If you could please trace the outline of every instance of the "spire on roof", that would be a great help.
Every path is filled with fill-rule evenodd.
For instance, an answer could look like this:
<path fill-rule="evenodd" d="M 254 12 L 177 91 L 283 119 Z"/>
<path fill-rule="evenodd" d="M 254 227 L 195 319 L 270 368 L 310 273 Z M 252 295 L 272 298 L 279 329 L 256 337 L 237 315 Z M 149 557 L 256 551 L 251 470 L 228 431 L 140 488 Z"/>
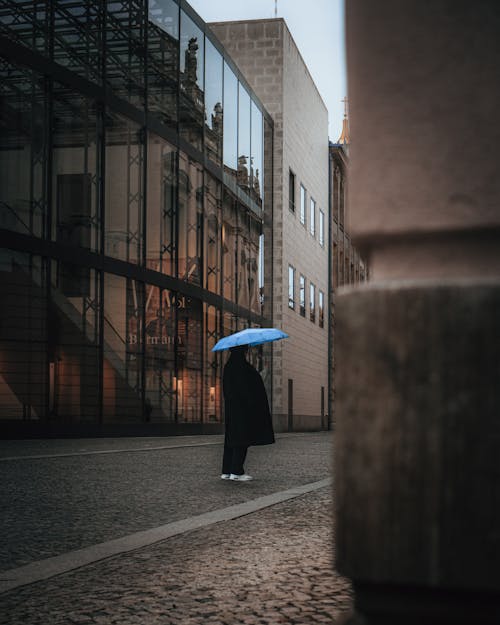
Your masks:
<path fill-rule="evenodd" d="M 339 144 L 349 144 L 350 142 L 349 132 L 348 115 L 348 108 L 347 110 L 348 100 L 346 96 L 341 100 L 344 104 L 344 114 L 342 130 L 341 134 L 337 142 Z"/>

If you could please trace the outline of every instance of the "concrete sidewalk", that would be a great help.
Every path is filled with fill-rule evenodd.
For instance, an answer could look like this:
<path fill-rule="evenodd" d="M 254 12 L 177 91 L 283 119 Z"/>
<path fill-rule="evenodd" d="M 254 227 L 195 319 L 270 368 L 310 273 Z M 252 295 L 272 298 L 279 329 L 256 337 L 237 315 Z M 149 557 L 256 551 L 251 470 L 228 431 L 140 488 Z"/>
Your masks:
<path fill-rule="evenodd" d="M 0 516 L 2 534 L 0 588 L 14 578 L 23 565 L 46 567 L 46 558 L 65 559 L 70 563 L 64 573 L 28 586 L 20 586 L 0 595 L 0 623 L 164 623 L 325 623 L 350 606 L 349 585 L 333 573 L 331 557 L 331 488 L 327 486 L 330 475 L 331 433 L 280 435 L 275 446 L 250 449 L 246 469 L 257 478 L 248 484 L 219 481 L 222 437 L 188 437 L 161 439 L 101 439 L 81 441 L 13 441 L 0 444 L 0 469 L 7 479 L 2 480 L 0 496 L 7 504 Z M 97 544 L 114 542 L 133 545 L 102 561 L 103 553 L 81 569 L 74 550 L 95 550 Z M 159 538 L 135 548 L 130 538 L 142 534 Z M 196 526 L 192 519 L 206 518 L 210 522 Z M 179 528 L 169 535 L 158 530 Z M 227 516 L 229 508 L 238 512 Z"/>

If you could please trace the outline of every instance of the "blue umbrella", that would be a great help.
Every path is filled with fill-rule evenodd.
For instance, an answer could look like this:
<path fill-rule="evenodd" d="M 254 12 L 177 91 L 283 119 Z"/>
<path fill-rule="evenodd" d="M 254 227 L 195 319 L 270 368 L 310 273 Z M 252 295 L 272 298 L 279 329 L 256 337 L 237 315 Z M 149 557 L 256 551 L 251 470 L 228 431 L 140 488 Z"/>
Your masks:
<path fill-rule="evenodd" d="M 285 338 L 288 338 L 289 335 L 276 328 L 249 328 L 223 338 L 218 341 L 211 351 L 219 351 L 229 349 L 236 346 L 245 345 L 253 346 Z"/>

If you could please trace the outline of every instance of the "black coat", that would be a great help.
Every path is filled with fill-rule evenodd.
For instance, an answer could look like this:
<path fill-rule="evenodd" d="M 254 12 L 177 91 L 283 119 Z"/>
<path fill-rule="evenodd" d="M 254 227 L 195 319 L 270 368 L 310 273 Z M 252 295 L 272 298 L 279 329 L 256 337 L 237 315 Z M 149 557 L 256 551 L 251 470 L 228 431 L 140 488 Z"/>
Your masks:
<path fill-rule="evenodd" d="M 262 378 L 256 369 L 245 359 L 244 355 L 232 352 L 223 372 L 223 389 L 225 404 L 225 417 L 226 439 L 227 444 L 232 447 L 240 446 L 244 447 L 271 444 L 275 442 L 271 416 L 266 391 Z"/>

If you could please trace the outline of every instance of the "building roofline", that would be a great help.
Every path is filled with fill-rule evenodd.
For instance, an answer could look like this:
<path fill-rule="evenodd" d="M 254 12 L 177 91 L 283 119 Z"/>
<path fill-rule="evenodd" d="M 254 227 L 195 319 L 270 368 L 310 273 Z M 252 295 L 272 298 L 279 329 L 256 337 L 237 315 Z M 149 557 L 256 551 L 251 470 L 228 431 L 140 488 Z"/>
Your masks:
<path fill-rule="evenodd" d="M 208 26 L 215 25 L 247 24 L 254 23 L 263 23 L 282 22 L 285 27 L 292 42 L 312 83 L 323 106 L 329 116 L 329 111 L 319 90 L 311 74 L 308 66 L 305 61 L 299 48 L 296 43 L 294 38 L 284 18 L 279 17 L 277 18 L 265 18 L 241 20 L 234 20 L 211 22 L 207 22 Z"/>

